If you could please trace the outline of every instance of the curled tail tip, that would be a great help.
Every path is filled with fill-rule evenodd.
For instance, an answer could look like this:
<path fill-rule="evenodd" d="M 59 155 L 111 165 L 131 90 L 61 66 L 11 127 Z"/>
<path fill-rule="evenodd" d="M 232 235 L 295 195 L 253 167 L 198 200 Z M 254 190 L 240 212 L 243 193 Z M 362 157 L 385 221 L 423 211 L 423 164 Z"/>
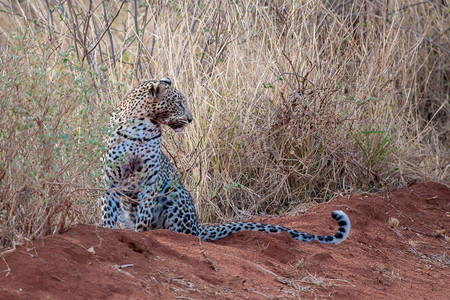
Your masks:
<path fill-rule="evenodd" d="M 350 219 L 349 218 L 345 212 L 338 210 L 332 212 L 332 216 L 338 223 L 339 227 L 338 231 L 334 236 L 335 238 L 334 243 L 335 245 L 339 244 L 345 240 L 348 236 L 350 231 L 351 225 Z"/>
<path fill-rule="evenodd" d="M 338 210 L 336 210 L 332 212 L 332 218 L 339 222 L 341 221 L 345 221 L 349 224 L 350 224 L 350 220 L 346 213 L 342 211 Z"/>

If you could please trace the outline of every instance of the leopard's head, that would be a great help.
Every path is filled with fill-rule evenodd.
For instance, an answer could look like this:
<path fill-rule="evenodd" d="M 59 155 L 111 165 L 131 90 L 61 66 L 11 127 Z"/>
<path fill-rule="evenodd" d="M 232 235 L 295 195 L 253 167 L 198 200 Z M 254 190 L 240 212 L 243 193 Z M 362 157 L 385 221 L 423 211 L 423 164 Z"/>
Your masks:
<path fill-rule="evenodd" d="M 143 83 L 132 92 L 128 98 L 133 97 L 134 103 L 128 103 L 128 109 L 134 110 L 140 108 L 139 117 L 145 117 L 156 123 L 166 125 L 178 132 L 183 130 L 193 119 L 185 98 L 179 91 L 172 87 L 172 81 L 168 78 L 164 78 L 158 81 L 153 80 Z"/>

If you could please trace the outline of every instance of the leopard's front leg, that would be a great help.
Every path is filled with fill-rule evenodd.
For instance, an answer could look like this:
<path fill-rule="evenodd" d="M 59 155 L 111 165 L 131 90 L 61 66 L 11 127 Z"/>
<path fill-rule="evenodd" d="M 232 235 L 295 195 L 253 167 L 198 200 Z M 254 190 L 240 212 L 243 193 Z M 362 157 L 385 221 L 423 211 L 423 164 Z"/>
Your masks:
<path fill-rule="evenodd" d="M 116 228 L 118 218 L 120 201 L 120 194 L 115 191 L 113 186 L 108 186 L 101 200 L 102 226 L 108 228 Z"/>

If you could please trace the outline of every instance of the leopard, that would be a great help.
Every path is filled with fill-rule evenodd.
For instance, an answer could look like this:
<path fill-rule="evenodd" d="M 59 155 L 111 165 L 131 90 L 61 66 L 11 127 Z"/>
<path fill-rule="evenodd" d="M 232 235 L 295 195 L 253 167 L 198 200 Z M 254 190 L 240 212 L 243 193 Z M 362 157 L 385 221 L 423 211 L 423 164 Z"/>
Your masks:
<path fill-rule="evenodd" d="M 215 225 L 199 224 L 193 198 L 181 182 L 180 176 L 172 163 L 162 149 L 163 126 L 167 126 L 176 132 L 182 132 L 194 119 L 188 107 L 186 99 L 183 94 L 173 87 L 171 79 L 165 77 L 159 80 L 144 81 L 133 89 L 115 109 L 110 118 L 109 133 L 106 139 L 106 150 L 103 159 L 104 166 L 103 170 L 104 192 L 101 198 L 101 212 L 102 226 L 114 229 L 118 228 L 139 231 L 166 229 L 180 233 L 194 235 L 204 241 L 213 241 L 227 237 L 234 233 L 246 230 L 274 233 L 287 232 L 296 240 L 303 242 L 317 241 L 321 243 L 338 245 L 348 237 L 351 226 L 350 219 L 344 211 L 334 210 L 331 215 L 338 224 L 338 231 L 332 235 L 318 235 L 303 232 L 277 225 L 249 222 L 233 222 Z"/>

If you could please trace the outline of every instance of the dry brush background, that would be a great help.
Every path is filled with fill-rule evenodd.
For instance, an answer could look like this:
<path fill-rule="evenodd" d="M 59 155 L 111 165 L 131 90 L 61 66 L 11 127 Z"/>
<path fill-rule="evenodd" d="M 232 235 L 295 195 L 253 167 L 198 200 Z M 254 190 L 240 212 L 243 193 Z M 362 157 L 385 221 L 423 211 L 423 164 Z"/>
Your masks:
<path fill-rule="evenodd" d="M 300 209 L 351 191 L 384 191 L 419 180 L 449 182 L 449 124 L 450 22 L 448 1 L 220 1 L 148 1 L 76 1 L 11 1 L 0 2 L 0 248 L 28 239 L 59 232 L 73 223 L 98 223 L 101 163 L 108 117 L 114 106 L 140 81 L 168 76 L 187 98 L 195 119 L 182 136 L 166 129 L 164 147 L 181 173 L 186 186 L 193 193 L 201 222 L 215 222 L 244 218 L 254 214 L 278 214 Z"/>

